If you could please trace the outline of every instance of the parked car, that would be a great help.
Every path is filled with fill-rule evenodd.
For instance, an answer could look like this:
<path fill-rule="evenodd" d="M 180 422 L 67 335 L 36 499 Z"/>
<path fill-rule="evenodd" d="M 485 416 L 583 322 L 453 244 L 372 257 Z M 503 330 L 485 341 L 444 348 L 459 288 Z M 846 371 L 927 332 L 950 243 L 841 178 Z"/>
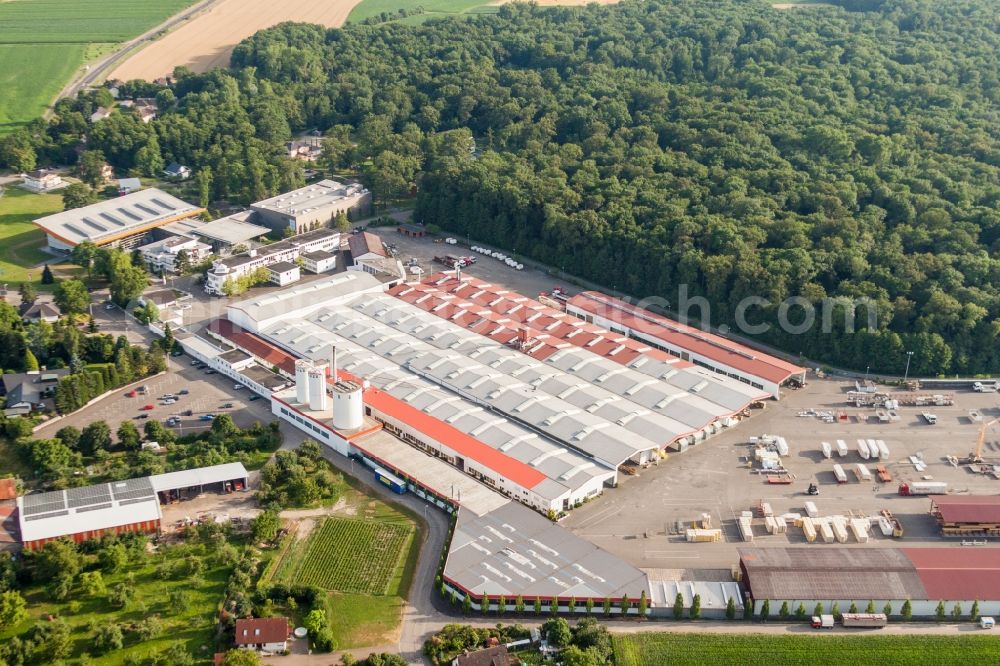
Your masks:
<path fill-rule="evenodd" d="M 227 409 L 232 409 L 234 405 L 233 404 L 232 402 L 227 402 L 222 405 L 222 408 Z"/>
<path fill-rule="evenodd" d="M 139 419 L 139 420 L 143 419 L 147 419 L 149 418 L 148 414 L 141 414 L 136 416 L 135 415 L 134 419 Z"/>
<path fill-rule="evenodd" d="M 193 415 L 193 411 L 190 409 L 188 409 L 181 413 L 184 417 L 185 416 L 189 417 Z"/>
<path fill-rule="evenodd" d="M 138 393 L 142 395 L 146 395 L 148 392 L 148 387 L 144 385 L 143 385 L 137 388 Z"/>
<path fill-rule="evenodd" d="M 137 391 L 134 389 L 125 394 L 126 397 L 133 398 L 137 396 Z"/>
<path fill-rule="evenodd" d="M 150 411 L 154 409 L 156 407 L 152 404 L 147 404 L 139 408 L 143 411 Z"/>
<path fill-rule="evenodd" d="M 184 389 L 180 389 L 178 392 L 179 395 L 187 395 L 189 394 L 189 390 L 186 388 L 182 388 Z"/>
<path fill-rule="evenodd" d="M 199 417 L 200 422 L 201 421 L 211 421 L 215 418 L 215 414 L 206 414 Z"/>
<path fill-rule="evenodd" d="M 193 366 L 197 367 L 201 365 L 202 365 L 201 361 L 197 359 L 193 359 L 190 363 L 191 366 Z"/>
<path fill-rule="evenodd" d="M 209 370 L 206 370 L 205 374 L 209 375 L 213 375 L 216 374 L 216 371 L 212 369 L 207 369 Z"/>
<path fill-rule="evenodd" d="M 257 394 L 253 394 L 249 396 L 248 400 L 252 402 L 253 401 L 259 400 L 261 396 Z"/>
<path fill-rule="evenodd" d="M 237 390 L 238 391 L 243 389 L 243 387 L 242 385 L 238 383 L 234 383 L 233 386 L 233 390 Z"/>

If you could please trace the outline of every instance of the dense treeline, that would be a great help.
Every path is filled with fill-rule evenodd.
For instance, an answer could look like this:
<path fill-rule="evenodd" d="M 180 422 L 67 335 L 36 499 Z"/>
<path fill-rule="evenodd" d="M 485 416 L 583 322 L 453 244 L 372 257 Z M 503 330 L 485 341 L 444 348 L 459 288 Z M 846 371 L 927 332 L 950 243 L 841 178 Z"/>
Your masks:
<path fill-rule="evenodd" d="M 164 100 L 167 111 L 149 125 L 163 158 L 201 167 L 207 195 L 237 199 L 295 183 L 300 176 L 279 166 L 279 146 L 294 130 L 320 128 L 329 167 L 359 165 L 379 200 L 399 196 L 418 184 L 417 219 L 530 256 L 640 297 L 661 296 L 676 304 L 679 285 L 712 303 L 712 324 L 732 324 L 738 304 L 748 296 L 763 296 L 773 305 L 749 311 L 752 322 L 775 322 L 778 302 L 795 295 L 817 304 L 825 298 L 871 299 L 877 307 L 876 326 L 857 334 L 822 334 L 817 325 L 796 336 L 773 328 L 761 338 L 819 360 L 882 372 L 901 372 L 911 350 L 913 373 L 1000 372 L 1000 266 L 995 256 L 1000 246 L 1000 72 L 995 64 L 1000 42 L 992 0 L 843 0 L 842 6 L 778 12 L 764 2 L 628 2 L 566 10 L 504 5 L 496 15 L 427 22 L 424 26 L 353 26 L 339 31 L 290 23 L 256 34 L 233 52 L 234 71 L 180 76 Z M 121 161 L 133 154 L 102 130 L 96 147 Z"/>

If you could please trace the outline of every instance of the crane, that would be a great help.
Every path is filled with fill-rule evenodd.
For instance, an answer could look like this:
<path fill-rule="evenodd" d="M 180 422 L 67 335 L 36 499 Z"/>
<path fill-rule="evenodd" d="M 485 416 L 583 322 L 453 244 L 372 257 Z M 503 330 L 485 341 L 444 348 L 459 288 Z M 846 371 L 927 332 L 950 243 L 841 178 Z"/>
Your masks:
<path fill-rule="evenodd" d="M 982 455 L 985 441 L 986 431 L 992 426 L 1000 422 L 1000 418 L 994 418 L 981 426 L 978 436 L 975 450 L 970 455 L 968 461 L 974 464 L 983 462 Z"/>

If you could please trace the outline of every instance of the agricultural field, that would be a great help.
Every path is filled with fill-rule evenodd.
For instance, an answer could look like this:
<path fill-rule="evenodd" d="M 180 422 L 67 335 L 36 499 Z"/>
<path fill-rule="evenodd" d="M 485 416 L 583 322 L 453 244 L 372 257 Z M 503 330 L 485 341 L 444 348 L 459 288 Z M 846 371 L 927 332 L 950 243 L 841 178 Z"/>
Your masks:
<path fill-rule="evenodd" d="M 289 545 L 269 569 L 274 573 L 268 580 L 292 585 L 310 583 L 328 589 L 327 616 L 333 619 L 331 627 L 338 648 L 359 648 L 391 643 L 397 640 L 402 614 L 419 551 L 418 533 L 413 519 L 391 506 L 368 496 L 354 479 L 346 478 L 343 493 L 329 516 L 316 525 L 310 535 L 304 538 L 291 537 Z M 363 533 L 381 539 L 383 546 L 377 547 L 362 538 Z M 363 579 L 354 578 L 352 568 L 365 568 L 367 572 Z M 376 592 L 342 591 L 365 587 Z M 368 567 L 368 561 L 377 561 L 377 567 Z M 298 611 L 290 609 L 292 617 Z"/>
<path fill-rule="evenodd" d="M 969 655 L 976 654 L 976 660 L 988 664 L 1000 659 L 1000 641 L 988 636 L 878 636 L 862 635 L 800 636 L 765 634 L 722 634 L 640 633 L 613 635 L 614 663 L 618 666 L 651 666 L 669 663 L 676 666 L 703 664 L 707 662 L 774 666 L 844 664 L 891 666 L 927 663 L 928 655 L 933 655 L 933 662 L 937 665 L 968 663 Z"/>
<path fill-rule="evenodd" d="M 33 219 L 61 211 L 63 209 L 61 196 L 57 194 L 34 194 L 13 185 L 4 188 L 0 201 L 0 283 L 16 284 L 30 279 L 37 282 L 40 278 L 42 268 L 35 268 L 39 263 L 53 258 L 42 250 L 44 243 L 44 234 L 31 223 Z"/>
<path fill-rule="evenodd" d="M 0 64 L 0 133 L 7 132 L 39 116 L 78 69 L 88 60 L 107 53 L 112 44 L 123 42 L 144 32 L 190 4 L 195 0 L 9 0 L 0 4 Z"/>
<path fill-rule="evenodd" d="M 291 575 L 297 583 L 317 586 L 328 591 L 377 595 L 385 595 L 405 550 L 404 546 L 412 536 L 413 529 L 402 525 L 375 522 L 361 519 L 327 518 L 310 537 L 304 555 Z"/>
<path fill-rule="evenodd" d="M 228 66 L 233 47 L 243 39 L 262 29 L 287 21 L 315 23 L 329 27 L 338 27 L 343 24 L 349 13 L 360 0 L 284 0 L 278 3 L 271 0 L 219 0 L 207 10 L 193 17 L 182 25 L 129 57 L 110 74 L 111 78 L 152 80 L 158 77 L 168 75 L 178 66 L 184 66 L 196 72 L 204 72 L 214 68 Z"/>

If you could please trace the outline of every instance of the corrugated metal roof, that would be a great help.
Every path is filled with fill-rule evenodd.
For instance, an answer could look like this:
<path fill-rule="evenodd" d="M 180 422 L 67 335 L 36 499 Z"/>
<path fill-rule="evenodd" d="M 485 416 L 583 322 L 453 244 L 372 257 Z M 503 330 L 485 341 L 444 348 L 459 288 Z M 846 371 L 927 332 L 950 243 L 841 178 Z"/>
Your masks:
<path fill-rule="evenodd" d="M 629 329 L 672 344 L 727 366 L 773 383 L 779 384 L 795 375 L 804 373 L 805 369 L 778 358 L 705 331 L 679 323 L 600 292 L 588 291 L 569 298 L 568 305 L 615 322 Z"/>
<path fill-rule="evenodd" d="M 912 564 L 926 592 L 924 599 L 935 600 L 970 600 L 991 601 L 1000 600 L 1000 547 L 984 547 L 976 549 L 963 548 L 959 551 L 955 548 L 907 548 L 901 550 Z"/>
<path fill-rule="evenodd" d="M 953 496 L 944 495 L 932 497 L 932 513 L 935 509 L 940 515 L 940 520 L 945 523 L 977 523 L 1000 524 L 1000 496 Z"/>
<path fill-rule="evenodd" d="M 247 478 L 248 474 L 242 463 L 234 462 L 205 467 L 159 474 L 149 477 L 153 489 L 157 492 L 162 492 Z"/>
<path fill-rule="evenodd" d="M 810 547 L 739 549 L 741 562 L 747 573 L 745 582 L 755 599 L 792 600 L 832 599 L 837 600 L 884 599 L 928 599 L 927 593 L 913 565 L 901 550 L 889 548 L 844 548 L 819 546 Z"/>

